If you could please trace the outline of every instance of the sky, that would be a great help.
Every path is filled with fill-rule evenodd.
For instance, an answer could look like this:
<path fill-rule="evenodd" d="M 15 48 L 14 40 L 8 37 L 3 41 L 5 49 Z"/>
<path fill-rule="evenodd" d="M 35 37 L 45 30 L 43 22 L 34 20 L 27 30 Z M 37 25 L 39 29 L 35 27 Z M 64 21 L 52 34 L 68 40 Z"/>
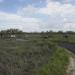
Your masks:
<path fill-rule="evenodd" d="M 34 32 L 49 31 L 53 30 L 54 31 L 75 31 L 75 0 L 0 0 L 0 30 L 8 29 L 13 28 L 22 30 L 26 32 Z"/>

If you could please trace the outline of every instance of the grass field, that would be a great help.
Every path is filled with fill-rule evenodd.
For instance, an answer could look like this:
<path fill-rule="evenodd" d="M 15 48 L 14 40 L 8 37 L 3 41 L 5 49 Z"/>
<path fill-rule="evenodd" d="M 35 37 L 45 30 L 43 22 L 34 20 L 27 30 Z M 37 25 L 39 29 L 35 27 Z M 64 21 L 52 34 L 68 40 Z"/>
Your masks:
<path fill-rule="evenodd" d="M 66 50 L 57 46 L 59 42 L 60 43 L 65 42 L 70 42 L 74 43 L 75 39 L 74 38 L 75 35 L 69 34 L 66 36 L 66 34 L 54 33 L 19 33 L 14 35 L 16 35 L 16 36 L 15 40 L 13 37 L 13 39 L 9 38 L 10 35 L 3 34 L 3 35 L 0 39 L 0 75 L 66 75 L 66 68 L 69 61 L 69 55 Z"/>
<path fill-rule="evenodd" d="M 12 40 L 5 39 L 1 39 L 0 42 L 0 75 L 60 75 L 62 72 L 62 75 L 65 75 L 66 71 L 65 73 L 65 66 L 68 62 L 68 55 L 67 53 L 64 49 L 58 48 L 55 46 L 57 45 L 53 43 L 50 38 L 42 38 L 38 36 L 35 36 L 31 37 L 25 39 L 27 40 L 22 41 L 24 40 L 16 40 L 12 39 Z"/>
<path fill-rule="evenodd" d="M 9 40 L 0 40 L 0 75 L 33 75 L 33 72 L 41 67 L 45 64 L 47 63 L 51 56 L 53 51 L 52 50 L 49 46 L 47 42 L 43 40 L 35 40 L 23 41 L 25 42 L 21 41 Z"/>
<path fill-rule="evenodd" d="M 69 55 L 66 51 L 66 50 L 61 48 L 57 48 L 54 52 L 51 58 L 46 65 L 42 67 L 36 75 L 68 75 L 66 73 L 66 69 L 69 61 L 69 57 L 68 59 Z"/>

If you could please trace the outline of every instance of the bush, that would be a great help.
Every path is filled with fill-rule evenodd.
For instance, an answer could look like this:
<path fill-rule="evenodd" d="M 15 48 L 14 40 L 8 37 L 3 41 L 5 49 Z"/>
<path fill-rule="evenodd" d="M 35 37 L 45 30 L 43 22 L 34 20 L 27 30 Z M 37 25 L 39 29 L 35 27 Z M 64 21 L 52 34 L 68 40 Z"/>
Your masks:
<path fill-rule="evenodd" d="M 42 66 L 44 67 L 40 69 L 36 74 L 37 75 L 66 75 L 66 67 L 68 63 L 69 59 L 69 56 L 65 49 L 59 48 L 58 47 L 56 51 L 55 49 L 55 53 L 54 51 L 53 55 L 48 63 L 44 66 Z"/>

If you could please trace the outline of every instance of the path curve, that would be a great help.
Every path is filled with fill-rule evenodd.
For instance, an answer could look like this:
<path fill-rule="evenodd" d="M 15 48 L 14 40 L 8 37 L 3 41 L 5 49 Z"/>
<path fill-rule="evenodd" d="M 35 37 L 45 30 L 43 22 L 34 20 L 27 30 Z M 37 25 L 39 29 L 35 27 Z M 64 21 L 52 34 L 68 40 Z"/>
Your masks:
<path fill-rule="evenodd" d="M 67 75 L 75 75 L 75 55 L 71 53 L 70 54 L 69 62 L 70 60 L 69 65 L 67 71 Z"/>
<path fill-rule="evenodd" d="M 60 46 L 67 49 L 70 55 L 69 60 L 69 64 L 67 70 L 67 75 L 75 75 L 75 43 L 62 43 L 58 45 Z"/>

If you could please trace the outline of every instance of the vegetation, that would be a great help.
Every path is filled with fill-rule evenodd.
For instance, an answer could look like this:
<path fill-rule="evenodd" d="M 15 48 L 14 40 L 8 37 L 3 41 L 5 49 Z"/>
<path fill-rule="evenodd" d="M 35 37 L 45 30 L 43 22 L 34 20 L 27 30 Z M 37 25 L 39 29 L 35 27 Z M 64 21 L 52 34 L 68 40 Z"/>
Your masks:
<path fill-rule="evenodd" d="M 69 55 L 66 51 L 67 50 L 65 50 L 61 48 L 57 48 L 54 52 L 51 58 L 46 65 L 41 68 L 37 73 L 36 75 L 66 75 L 66 66 L 67 68 L 66 64 L 67 65 L 69 61 L 68 62 L 69 58 L 68 59 Z"/>
<path fill-rule="evenodd" d="M 0 75 L 65 75 L 66 71 L 65 73 L 65 67 L 66 69 L 65 65 L 67 65 L 68 61 L 68 54 L 65 49 L 63 49 L 59 47 L 57 47 L 57 43 L 62 42 L 69 42 L 71 41 L 72 43 L 72 40 L 68 40 L 70 41 L 67 40 L 71 38 L 73 39 L 70 35 L 72 34 L 67 34 L 68 36 L 66 37 L 66 33 L 64 33 L 58 32 L 60 33 L 53 32 L 49 32 L 43 33 L 45 32 L 39 33 L 26 33 L 19 30 L 9 29 L 10 30 L 5 30 L 0 32 L 1 37 L 0 40 Z M 16 36 L 15 39 L 9 39 L 12 37 L 8 37 L 11 35 L 14 34 Z"/>
<path fill-rule="evenodd" d="M 35 39 L 37 40 L 22 41 L 8 40 L 0 40 L 0 75 L 33 75 L 33 73 L 41 67 L 48 62 L 51 56 L 53 51 L 52 50 L 49 46 L 53 46 L 51 45 L 47 45 L 50 43 L 48 43 L 43 40 L 43 41 L 39 39 L 40 40 Z"/>

